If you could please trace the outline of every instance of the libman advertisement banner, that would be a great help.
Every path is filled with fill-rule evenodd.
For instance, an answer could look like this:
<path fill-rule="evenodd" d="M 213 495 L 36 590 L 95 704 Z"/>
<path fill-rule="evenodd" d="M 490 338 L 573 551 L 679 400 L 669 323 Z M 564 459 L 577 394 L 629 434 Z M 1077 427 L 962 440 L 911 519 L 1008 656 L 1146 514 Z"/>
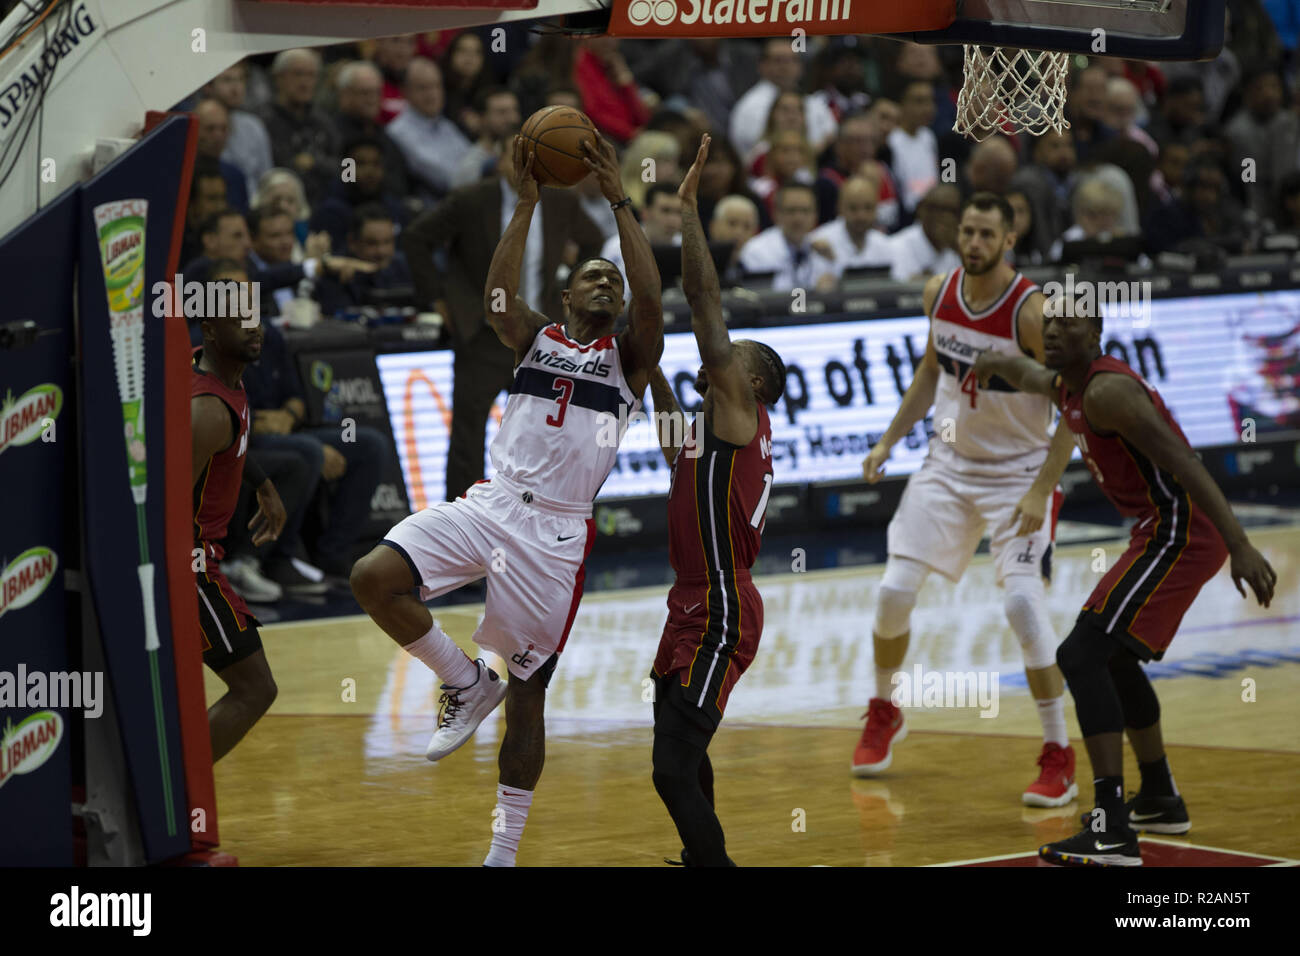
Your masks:
<path fill-rule="evenodd" d="M 65 571 L 77 537 L 75 474 L 75 389 L 68 357 L 73 353 L 73 298 L 78 200 L 74 189 L 0 242 L 0 287 L 7 291 L 2 324 L 34 327 L 0 354 L 0 538 L 0 866 L 67 866 L 73 863 L 71 722 L 83 718 L 60 688 L 59 676 L 75 668 L 71 651 L 78 646 L 77 620 L 68 621 Z"/>
<path fill-rule="evenodd" d="M 79 236 L 79 331 L 81 343 L 82 443 L 86 545 L 85 575 L 94 605 L 147 861 L 154 862 L 186 853 L 195 821 L 189 809 L 178 690 L 177 641 L 195 661 L 197 616 L 189 557 L 189 464 L 188 367 L 183 320 L 156 317 L 151 298 L 156 282 L 174 274 L 174 230 L 187 146 L 188 122 L 178 119 L 163 124 L 83 187 Z M 192 602 L 174 619 L 172 607 L 178 596 Z M 215 824 L 215 813 L 204 812 L 196 823 L 204 828 Z M 179 379 L 183 393 L 172 394 Z"/>

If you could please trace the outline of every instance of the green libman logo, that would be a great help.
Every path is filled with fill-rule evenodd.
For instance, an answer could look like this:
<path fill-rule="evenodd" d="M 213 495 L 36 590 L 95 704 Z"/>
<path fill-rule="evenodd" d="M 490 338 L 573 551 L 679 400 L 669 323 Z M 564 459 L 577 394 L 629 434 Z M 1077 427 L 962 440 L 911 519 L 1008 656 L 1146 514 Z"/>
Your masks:
<path fill-rule="evenodd" d="M 57 385 L 44 384 L 33 387 L 15 401 L 11 392 L 7 392 L 0 406 L 0 455 L 11 446 L 22 446 L 37 440 L 44 429 L 46 421 L 56 419 L 63 405 L 63 394 Z"/>
<path fill-rule="evenodd" d="M 63 734 L 63 720 L 56 711 L 42 711 L 30 715 L 15 727 L 7 721 L 0 742 L 0 787 L 4 786 L 13 776 L 30 773 L 42 766 L 57 749 Z"/>
<path fill-rule="evenodd" d="M 99 205 L 94 211 L 95 223 L 98 236 L 110 311 L 115 314 L 128 312 L 140 305 L 144 286 L 145 218 L 147 207 L 147 200 L 126 200 Z"/>
<path fill-rule="evenodd" d="M 34 602 L 49 584 L 58 566 L 57 555 L 48 548 L 34 547 L 17 556 L 0 574 L 0 618 L 9 611 L 21 608 Z"/>
<path fill-rule="evenodd" d="M 615 3 L 608 33 L 613 36 L 628 37 L 784 36 L 797 27 L 814 36 L 871 33 L 897 33 L 943 29 L 951 25 L 956 14 L 956 0 L 909 0 L 905 3 L 879 4 L 871 0 L 623 0 Z"/>
<path fill-rule="evenodd" d="M 148 202 L 143 199 L 130 199 L 101 204 L 93 209 L 106 288 L 116 376 L 122 404 L 130 483 L 135 504 L 143 503 L 147 476 L 145 449 L 144 396 L 143 366 L 144 360 L 143 292 L 144 288 L 145 230 Z"/>

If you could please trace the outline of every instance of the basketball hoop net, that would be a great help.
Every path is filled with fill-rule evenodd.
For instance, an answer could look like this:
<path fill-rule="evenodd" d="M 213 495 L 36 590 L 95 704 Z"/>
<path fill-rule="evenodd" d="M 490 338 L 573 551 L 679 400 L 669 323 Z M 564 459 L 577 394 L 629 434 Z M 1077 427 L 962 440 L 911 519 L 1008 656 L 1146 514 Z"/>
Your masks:
<path fill-rule="evenodd" d="M 1028 133 L 1039 137 L 1050 130 L 1060 133 L 1071 126 L 1064 116 L 1069 68 L 1069 55 L 1064 53 L 1033 51 L 1011 47 L 991 47 L 966 44 L 965 49 L 965 81 L 959 96 L 954 131 L 979 141 L 1000 133 Z"/>

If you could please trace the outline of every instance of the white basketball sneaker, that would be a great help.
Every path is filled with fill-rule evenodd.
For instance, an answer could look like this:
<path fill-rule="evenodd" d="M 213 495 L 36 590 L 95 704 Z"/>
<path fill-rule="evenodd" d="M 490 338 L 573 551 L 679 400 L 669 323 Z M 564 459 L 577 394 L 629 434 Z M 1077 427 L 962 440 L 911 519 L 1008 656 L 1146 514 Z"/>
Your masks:
<path fill-rule="evenodd" d="M 507 683 L 480 658 L 475 662 L 478 669 L 478 677 L 473 685 L 463 688 L 455 688 L 445 684 L 441 685 L 442 695 L 439 700 L 440 708 L 438 728 L 432 737 L 426 751 L 426 758 L 431 762 L 438 762 L 464 744 L 486 716 L 499 706 L 506 696 Z"/>

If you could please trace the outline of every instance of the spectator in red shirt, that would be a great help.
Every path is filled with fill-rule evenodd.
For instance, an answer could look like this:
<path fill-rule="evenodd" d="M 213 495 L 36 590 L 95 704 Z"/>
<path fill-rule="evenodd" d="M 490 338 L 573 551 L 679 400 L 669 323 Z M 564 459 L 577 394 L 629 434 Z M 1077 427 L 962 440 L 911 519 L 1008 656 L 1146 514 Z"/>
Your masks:
<path fill-rule="evenodd" d="M 371 59 L 383 75 L 379 123 L 386 125 L 405 108 L 406 104 L 403 88 L 407 68 L 416 54 L 417 38 L 413 35 L 381 38 L 375 40 Z"/>
<path fill-rule="evenodd" d="M 575 61 L 574 80 L 582 98 L 583 110 L 599 130 L 620 145 L 626 144 L 650 120 L 650 112 L 642 100 L 634 77 L 619 50 L 619 40 L 609 37 L 593 37 L 584 41 Z"/>

